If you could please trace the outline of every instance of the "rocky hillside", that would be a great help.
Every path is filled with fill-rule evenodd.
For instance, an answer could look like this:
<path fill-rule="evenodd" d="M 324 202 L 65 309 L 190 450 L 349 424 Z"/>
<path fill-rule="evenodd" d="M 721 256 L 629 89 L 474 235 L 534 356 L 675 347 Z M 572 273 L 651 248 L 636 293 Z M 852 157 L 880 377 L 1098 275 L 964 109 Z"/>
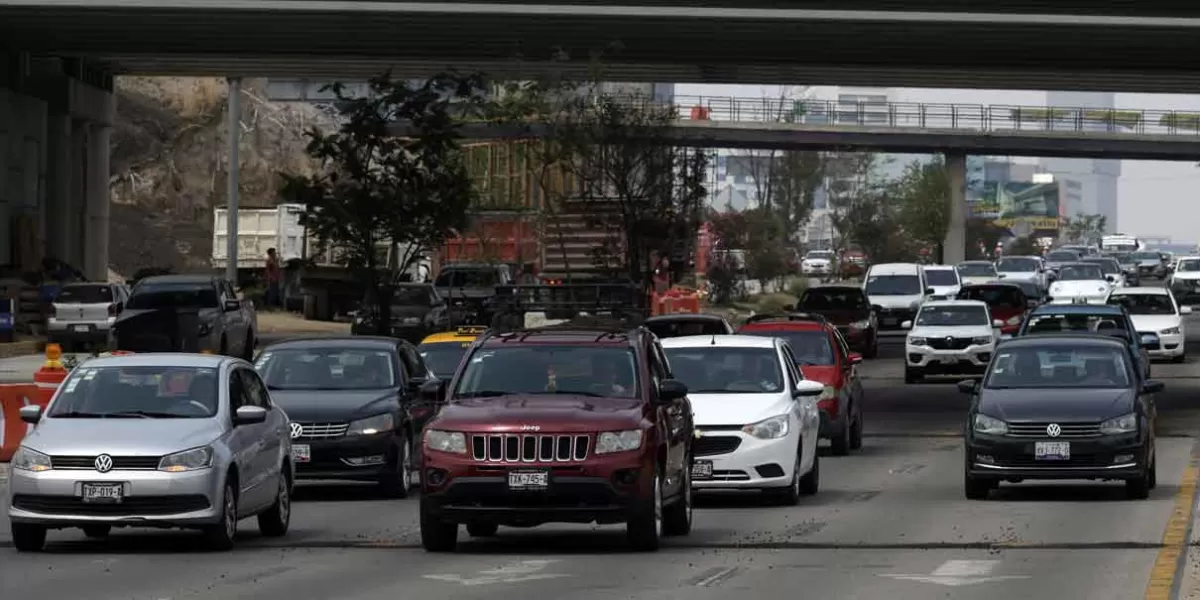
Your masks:
<path fill-rule="evenodd" d="M 113 269 L 127 276 L 143 267 L 168 267 L 181 272 L 208 269 L 212 242 L 212 208 L 226 203 L 227 173 L 227 85 L 222 78 L 125 77 L 117 79 L 117 121 L 112 140 L 112 212 L 110 260 Z M 304 131 L 313 126 L 332 126 L 330 118 L 318 108 L 301 104 L 276 104 L 265 101 L 264 80 L 248 80 L 243 83 L 240 114 L 241 130 L 239 139 L 240 199 L 242 207 L 265 207 L 277 204 L 278 172 L 308 173 L 315 167 L 304 151 Z"/>

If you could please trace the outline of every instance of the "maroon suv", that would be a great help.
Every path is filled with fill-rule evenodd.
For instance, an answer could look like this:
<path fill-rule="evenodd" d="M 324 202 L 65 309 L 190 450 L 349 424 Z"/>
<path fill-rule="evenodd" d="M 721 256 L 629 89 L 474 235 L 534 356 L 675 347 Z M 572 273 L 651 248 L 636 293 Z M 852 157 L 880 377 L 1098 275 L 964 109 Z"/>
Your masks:
<path fill-rule="evenodd" d="M 643 327 L 631 330 L 573 327 L 486 334 L 476 341 L 451 382 L 433 380 L 422 387 L 422 394 L 441 404 L 439 413 L 424 429 L 420 509 L 421 540 L 427 551 L 452 551 L 456 546 L 459 523 L 473 536 L 494 536 L 499 526 L 529 527 L 552 522 L 581 523 L 626 523 L 629 542 L 639 550 L 657 550 L 662 536 L 690 533 L 692 516 L 690 469 L 694 427 L 686 386 L 674 379 L 657 338 Z"/>

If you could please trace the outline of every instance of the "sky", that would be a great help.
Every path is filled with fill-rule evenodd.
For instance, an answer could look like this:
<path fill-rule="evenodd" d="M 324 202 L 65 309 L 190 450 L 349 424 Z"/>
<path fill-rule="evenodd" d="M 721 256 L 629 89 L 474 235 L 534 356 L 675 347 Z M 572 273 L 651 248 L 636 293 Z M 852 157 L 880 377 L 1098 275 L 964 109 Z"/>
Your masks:
<path fill-rule="evenodd" d="M 1171 236 L 1175 242 L 1200 242 L 1200 232 L 1197 227 L 1200 222 L 1200 168 L 1194 163 L 1124 160 L 1118 190 L 1118 222 L 1115 228 L 1125 233 L 1144 236 Z M 1046 106 L 1046 93 L 1038 91 L 890 88 L 887 93 L 896 102 L 1026 106 Z M 678 84 L 675 90 L 677 102 L 685 106 L 694 102 L 697 97 L 769 98 L 802 97 L 819 100 L 836 98 L 838 87 L 781 88 L 777 86 Z M 1170 110 L 1200 112 L 1200 96 L 1176 94 L 1136 94 L 1118 93 L 1115 99 L 1115 109 Z M 1016 158 L 1014 162 L 1036 162 L 1036 159 Z"/>

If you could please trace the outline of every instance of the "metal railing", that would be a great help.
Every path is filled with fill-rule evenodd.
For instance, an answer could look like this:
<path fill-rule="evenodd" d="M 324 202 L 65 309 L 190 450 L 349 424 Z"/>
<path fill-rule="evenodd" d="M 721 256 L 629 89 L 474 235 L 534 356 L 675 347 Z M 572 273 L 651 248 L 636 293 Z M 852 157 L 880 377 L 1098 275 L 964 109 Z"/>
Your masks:
<path fill-rule="evenodd" d="M 918 103 L 897 102 L 885 103 L 850 103 L 812 99 L 742 98 L 707 96 L 676 96 L 674 100 L 679 119 L 689 121 L 788 123 L 816 126 L 897 129 L 961 130 L 965 132 L 1048 132 L 1093 134 L 1111 136 L 1179 135 L 1200 136 L 1200 112 L 1043 106 Z M 630 102 L 653 102 L 642 98 L 630 98 Z"/>

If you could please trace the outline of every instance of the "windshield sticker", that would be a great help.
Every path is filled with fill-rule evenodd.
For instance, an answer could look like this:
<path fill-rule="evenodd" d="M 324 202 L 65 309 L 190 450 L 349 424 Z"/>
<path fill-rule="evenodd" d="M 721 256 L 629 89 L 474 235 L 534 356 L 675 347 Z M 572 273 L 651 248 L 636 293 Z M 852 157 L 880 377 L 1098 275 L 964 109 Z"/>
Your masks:
<path fill-rule="evenodd" d="M 66 393 L 73 393 L 78 386 L 82 378 L 73 378 L 69 381 L 65 390 Z"/>
<path fill-rule="evenodd" d="M 90 380 L 94 379 L 98 372 L 96 369 L 86 369 L 82 374 L 82 379 L 91 381 Z"/>

